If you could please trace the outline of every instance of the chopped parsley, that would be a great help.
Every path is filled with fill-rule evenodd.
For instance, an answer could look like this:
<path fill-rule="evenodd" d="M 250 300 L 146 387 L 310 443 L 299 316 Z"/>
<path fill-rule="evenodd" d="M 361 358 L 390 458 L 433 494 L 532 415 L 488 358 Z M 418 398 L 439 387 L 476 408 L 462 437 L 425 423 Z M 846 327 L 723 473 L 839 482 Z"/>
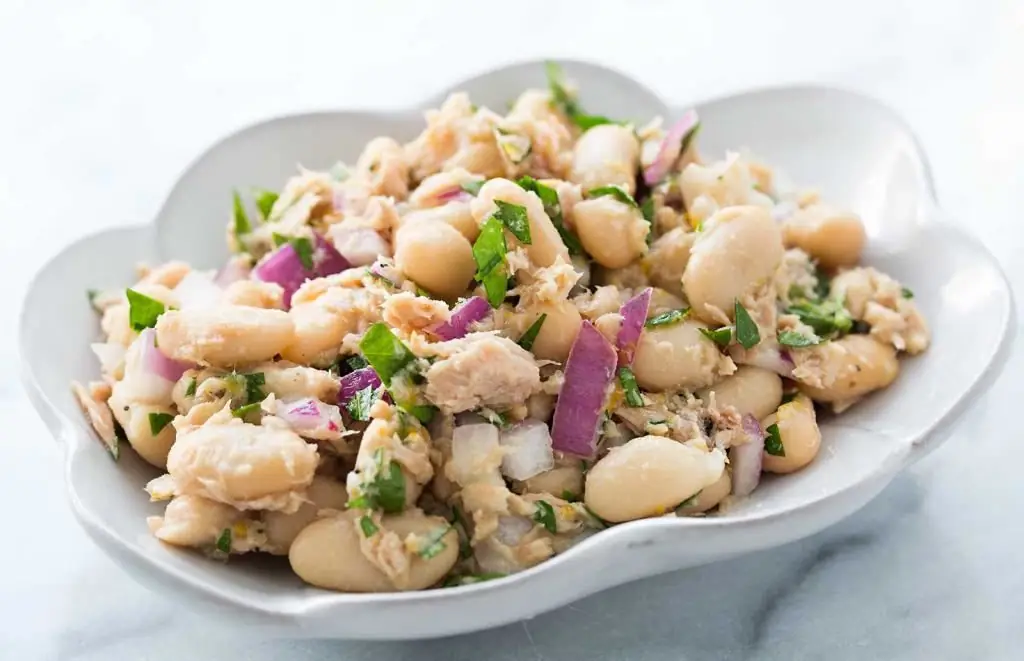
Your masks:
<path fill-rule="evenodd" d="M 259 412 L 261 407 L 262 402 L 257 401 L 232 409 L 232 416 L 245 420 L 250 414 Z"/>
<path fill-rule="evenodd" d="M 801 322 L 811 327 L 820 338 L 849 332 L 853 326 L 853 321 L 850 315 L 841 302 L 835 299 L 828 299 L 820 302 L 803 301 L 793 304 L 787 309 L 788 313 L 795 314 Z"/>
<path fill-rule="evenodd" d="M 263 220 L 269 219 L 271 210 L 279 197 L 278 193 L 272 191 L 261 189 L 254 190 L 255 198 L 255 202 L 258 209 Z"/>
<path fill-rule="evenodd" d="M 217 550 L 225 554 L 230 553 L 232 542 L 232 533 L 230 528 L 225 528 L 218 537 L 215 544 Z"/>
<path fill-rule="evenodd" d="M 517 342 L 525 350 L 530 351 L 547 317 L 547 313 L 542 313 L 531 325 Z"/>
<path fill-rule="evenodd" d="M 502 429 L 509 427 L 510 424 L 505 416 L 500 413 L 489 408 L 483 408 L 479 410 L 479 414 L 487 420 L 491 424 Z"/>
<path fill-rule="evenodd" d="M 546 185 L 527 175 L 520 178 L 517 182 L 519 186 L 528 191 L 533 192 L 539 197 L 543 205 L 545 213 L 551 220 L 564 244 L 571 255 L 583 255 L 583 248 L 577 236 L 570 231 L 565 225 L 557 192 L 554 188 Z"/>
<path fill-rule="evenodd" d="M 660 314 L 646 321 L 645 328 L 653 328 L 673 325 L 683 320 L 689 314 L 689 307 L 682 309 L 671 310 Z"/>
<path fill-rule="evenodd" d="M 240 243 L 242 237 L 252 231 L 252 225 L 249 219 L 243 203 L 238 192 L 234 190 L 233 195 L 233 233 Z"/>
<path fill-rule="evenodd" d="M 629 192 L 622 187 L 617 185 L 608 185 L 589 190 L 586 194 L 586 199 L 592 199 L 605 196 L 610 196 L 622 203 L 630 206 L 634 208 L 640 208 L 636 201 Z"/>
<path fill-rule="evenodd" d="M 912 290 L 906 287 L 901 287 L 901 294 L 904 299 L 914 299 L 914 294 Z"/>
<path fill-rule="evenodd" d="M 562 110 L 573 123 L 584 130 L 603 124 L 618 123 L 604 116 L 586 114 L 578 105 L 574 95 L 567 88 L 561 68 L 556 62 L 548 61 L 544 64 L 553 103 Z"/>
<path fill-rule="evenodd" d="M 100 293 L 98 289 L 87 289 L 87 294 L 88 300 L 91 305 L 94 305 L 97 297 Z"/>
<path fill-rule="evenodd" d="M 536 502 L 536 509 L 533 515 L 533 520 L 545 528 L 549 532 L 553 534 L 557 532 L 556 520 L 553 507 L 543 499 Z"/>
<path fill-rule="evenodd" d="M 314 267 L 314 262 L 313 257 L 314 251 L 312 241 L 305 237 L 289 237 L 276 233 L 272 233 L 272 238 L 275 246 L 280 246 L 289 243 L 297 255 L 304 269 L 308 271 L 312 271 Z"/>
<path fill-rule="evenodd" d="M 461 190 L 475 197 L 478 195 L 480 190 L 485 183 L 485 180 L 481 179 L 464 183 L 460 185 Z"/>
<path fill-rule="evenodd" d="M 396 513 L 404 510 L 406 494 L 405 480 L 399 464 L 394 459 L 384 464 L 384 453 L 383 448 L 378 448 L 374 454 L 374 458 L 376 469 L 373 479 L 363 484 L 361 488 L 361 494 L 348 502 L 348 507 L 352 509 L 380 509 L 387 513 Z"/>
<path fill-rule="evenodd" d="M 579 496 L 575 493 L 571 491 L 567 490 L 563 490 L 561 494 L 562 499 L 570 502 L 574 502 L 578 500 Z"/>
<path fill-rule="evenodd" d="M 728 346 L 732 339 L 733 328 L 729 326 L 716 329 L 699 328 L 700 333 L 716 344 L 723 347 Z"/>
<path fill-rule="evenodd" d="M 381 394 L 380 390 L 368 385 L 364 388 L 356 393 L 346 404 L 346 408 L 354 420 L 361 421 L 368 421 L 370 418 L 369 412 L 373 405 L 379 398 Z"/>
<path fill-rule="evenodd" d="M 815 270 L 815 278 L 816 280 L 814 290 L 817 300 L 822 301 L 826 299 L 830 294 L 831 284 L 827 274 L 819 268 Z"/>
<path fill-rule="evenodd" d="M 198 383 L 196 377 L 192 377 L 186 389 L 185 394 L 186 397 L 194 397 L 196 393 Z"/>
<path fill-rule="evenodd" d="M 740 345 L 745 349 L 749 349 L 758 344 L 761 340 L 758 327 L 752 319 L 747 311 L 737 299 L 734 305 L 735 327 L 736 338 Z"/>
<path fill-rule="evenodd" d="M 523 244 L 530 245 L 532 242 L 530 234 L 530 226 L 526 209 L 522 206 L 505 202 L 501 200 L 494 200 L 497 208 L 493 215 Z"/>
<path fill-rule="evenodd" d="M 791 402 L 798 396 L 799 392 L 794 390 L 795 391 L 791 391 L 783 393 L 780 406 Z"/>
<path fill-rule="evenodd" d="M 447 547 L 443 539 L 452 528 L 451 524 L 439 527 L 428 534 L 418 552 L 419 556 L 424 559 L 430 559 L 438 555 Z"/>
<path fill-rule="evenodd" d="M 343 375 L 367 367 L 369 364 L 363 356 L 358 354 L 338 359 L 336 364 L 338 367 L 338 371 Z"/>
<path fill-rule="evenodd" d="M 627 366 L 623 366 L 618 369 L 618 380 L 623 389 L 626 402 L 629 407 L 638 408 L 644 406 L 644 401 L 632 370 Z"/>
<path fill-rule="evenodd" d="M 414 354 L 393 334 L 388 325 L 381 321 L 372 325 L 366 332 L 360 342 L 360 350 L 368 363 L 373 367 L 384 384 L 390 386 L 393 377 L 411 364 L 415 359 Z"/>
<path fill-rule="evenodd" d="M 786 457 L 785 452 L 781 437 L 780 431 L 777 424 L 772 424 L 765 429 L 767 435 L 764 442 L 765 451 L 770 455 L 775 456 Z"/>
<path fill-rule="evenodd" d="M 245 374 L 235 373 L 229 374 L 225 379 L 228 383 L 229 388 L 234 392 L 236 398 L 240 399 L 243 392 L 245 404 L 258 403 L 267 397 L 262 387 L 265 385 L 265 377 L 263 372 Z"/>
<path fill-rule="evenodd" d="M 432 421 L 434 416 L 437 412 L 438 408 L 432 405 L 415 404 L 417 405 L 403 405 L 403 408 L 423 424 L 428 424 Z"/>
<path fill-rule="evenodd" d="M 650 245 L 654 237 L 654 222 L 655 216 L 654 201 L 654 197 L 648 197 L 640 207 L 641 212 L 644 219 L 648 224 L 649 228 L 647 236 L 647 244 Z"/>
<path fill-rule="evenodd" d="M 800 333 L 790 330 L 783 330 L 778 333 L 777 340 L 780 345 L 789 347 L 798 348 L 812 346 L 818 344 L 821 340 L 809 337 Z"/>
<path fill-rule="evenodd" d="M 363 515 L 359 520 L 359 524 L 364 537 L 370 538 L 379 532 L 379 528 L 369 515 Z"/>
<path fill-rule="evenodd" d="M 148 414 L 148 419 L 152 436 L 155 436 L 161 432 L 165 427 L 173 421 L 175 415 L 168 413 L 152 412 Z"/>
<path fill-rule="evenodd" d="M 485 290 L 487 299 L 492 308 L 498 308 L 503 302 L 507 292 L 508 284 L 505 263 L 507 248 L 504 232 L 504 226 L 498 218 L 493 215 L 482 224 L 480 233 L 473 246 L 473 254 L 477 265 L 476 280 L 482 284 Z"/>
<path fill-rule="evenodd" d="M 129 324 L 133 330 L 138 331 L 154 327 L 160 315 L 166 311 L 166 306 L 161 302 L 129 288 L 125 292 L 129 305 Z"/>

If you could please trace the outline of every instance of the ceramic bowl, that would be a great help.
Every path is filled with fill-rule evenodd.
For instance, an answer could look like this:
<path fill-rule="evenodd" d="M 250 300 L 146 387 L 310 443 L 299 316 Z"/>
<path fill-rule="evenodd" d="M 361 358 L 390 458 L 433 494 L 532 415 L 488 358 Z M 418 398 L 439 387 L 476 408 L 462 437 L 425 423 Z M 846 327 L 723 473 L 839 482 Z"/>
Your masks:
<path fill-rule="evenodd" d="M 104 231 L 74 243 L 47 264 L 35 278 L 22 309 L 20 342 L 24 383 L 37 410 L 63 446 L 67 487 L 74 514 L 91 538 L 119 564 L 145 584 L 182 601 L 189 610 L 212 609 L 224 624 L 248 624 L 289 636 L 385 639 L 432 637 L 482 629 L 529 618 L 617 584 L 782 544 L 811 534 L 846 517 L 879 493 L 898 473 L 946 440 L 958 415 L 995 379 L 1014 321 L 1010 289 L 993 256 L 938 208 L 925 156 L 907 126 L 890 109 L 855 93 L 817 87 L 791 87 L 754 91 L 696 104 L 704 123 L 699 143 L 705 156 L 719 159 L 727 148 L 746 147 L 797 182 L 819 187 L 826 199 L 862 215 L 871 240 L 864 260 L 910 285 L 933 330 L 934 341 L 927 354 L 904 360 L 896 383 L 823 424 L 823 448 L 815 463 L 798 474 L 765 481 L 749 500 L 720 517 L 639 520 L 601 532 L 554 559 L 505 579 L 464 587 L 403 594 L 339 594 L 303 585 L 281 559 L 243 557 L 225 564 L 161 544 L 149 534 L 144 520 L 163 506 L 150 503 L 141 488 L 155 472 L 129 451 L 116 464 L 95 438 L 69 392 L 69 381 L 96 378 L 99 368 L 87 345 L 99 335 L 98 319 L 86 302 L 85 288 L 114 288 L 131 283 L 136 262 L 180 258 L 207 269 L 220 265 L 226 256 L 224 229 L 232 188 L 277 187 L 301 165 L 324 169 L 339 159 L 352 162 L 366 141 L 381 134 L 408 141 L 423 128 L 422 109 L 439 106 L 448 90 L 406 112 L 325 112 L 276 118 L 239 131 L 210 148 L 181 175 L 153 223 Z M 615 71 L 584 63 L 566 62 L 566 74 L 580 84 L 582 105 L 593 112 L 643 121 L 658 113 L 671 120 L 683 111 L 666 107 L 653 92 Z M 528 62 L 488 72 L 452 87 L 469 92 L 476 103 L 501 109 L 523 89 L 545 84 L 542 63 Z"/>

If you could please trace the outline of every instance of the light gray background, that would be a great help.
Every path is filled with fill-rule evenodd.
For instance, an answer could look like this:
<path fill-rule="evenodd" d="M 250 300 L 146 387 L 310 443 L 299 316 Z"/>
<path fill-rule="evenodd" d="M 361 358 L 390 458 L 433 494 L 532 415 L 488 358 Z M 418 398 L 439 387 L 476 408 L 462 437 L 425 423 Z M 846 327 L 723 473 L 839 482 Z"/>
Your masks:
<path fill-rule="evenodd" d="M 0 499 L 4 520 L 0 542 L 0 659 L 304 661 L 334 659 L 412 660 L 727 659 L 1020 659 L 1024 653 L 1024 569 L 1022 565 L 1024 486 L 1020 471 L 1022 358 L 1015 352 L 1001 382 L 968 413 L 949 444 L 899 479 L 861 513 L 821 535 L 782 548 L 609 591 L 532 621 L 486 633 L 439 641 L 390 644 L 266 641 L 256 631 L 237 636 L 189 615 L 188 607 L 138 587 L 94 548 L 75 524 L 65 503 L 58 452 L 18 385 L 15 319 L 25 285 L 38 265 L 68 242 L 104 227 L 147 221 L 176 176 L 195 154 L 229 130 L 269 115 L 312 108 L 397 106 L 411 103 L 461 76 L 516 58 L 559 56 L 591 58 L 634 74 L 675 104 L 770 82 L 826 82 L 869 92 L 896 107 L 917 130 L 932 160 L 942 204 L 984 240 L 1003 263 L 1016 289 L 1024 282 L 1024 3 L 1007 1 L 713 2 L 316 2 L 35 2 L 6 0 L 0 4 L 0 289 L 7 304 L 0 316 L 0 421 Z"/>

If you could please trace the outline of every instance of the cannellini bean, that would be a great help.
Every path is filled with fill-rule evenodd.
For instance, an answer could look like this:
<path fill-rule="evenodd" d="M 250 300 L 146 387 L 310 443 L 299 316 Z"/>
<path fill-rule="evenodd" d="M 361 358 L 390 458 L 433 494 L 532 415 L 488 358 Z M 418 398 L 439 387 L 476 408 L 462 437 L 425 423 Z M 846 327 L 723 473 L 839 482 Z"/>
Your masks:
<path fill-rule="evenodd" d="M 293 541 L 302 530 L 316 519 L 320 510 L 343 510 L 348 500 L 347 490 L 343 483 L 325 476 L 315 476 L 305 495 L 306 501 L 293 513 L 269 511 L 263 513 L 268 550 L 272 553 L 282 555 L 287 553 Z"/>
<path fill-rule="evenodd" d="M 894 381 L 900 369 L 895 350 L 891 345 L 882 343 L 869 336 L 853 334 L 834 341 L 844 351 L 827 353 L 830 360 L 834 360 L 838 364 L 825 366 L 827 370 L 837 375 L 834 381 L 828 387 L 815 387 L 802 383 L 798 383 L 800 390 L 815 401 L 833 403 L 834 406 L 850 403 L 874 390 L 885 388 Z"/>
<path fill-rule="evenodd" d="M 357 531 L 359 512 L 348 511 L 337 515 L 317 520 L 302 530 L 291 545 L 289 559 L 293 571 L 306 582 L 319 587 L 347 592 L 390 592 L 398 589 L 384 573 L 363 554 L 360 545 L 360 535 Z M 451 570 L 458 558 L 458 541 L 456 532 L 452 529 L 441 539 L 444 546 L 440 553 L 427 560 L 415 554 L 410 559 L 408 580 L 403 583 L 401 590 L 424 589 L 438 582 Z M 447 524 L 441 517 L 427 516 L 416 509 L 398 515 L 384 516 L 380 525 L 381 530 L 393 532 L 403 539 L 411 535 L 426 535 Z"/>
<path fill-rule="evenodd" d="M 610 522 L 620 522 L 665 514 L 695 494 L 718 481 L 725 467 L 725 456 L 720 450 L 708 451 L 660 436 L 645 436 L 629 440 L 625 445 L 613 449 L 587 472 L 585 490 L 585 504 L 597 516 Z"/>
<path fill-rule="evenodd" d="M 478 224 L 482 224 L 496 208 L 495 199 L 521 206 L 526 209 L 530 227 L 531 244 L 524 247 L 532 262 L 539 267 L 547 267 L 553 265 L 560 256 L 568 263 L 570 259 L 568 252 L 552 222 L 545 212 L 541 201 L 534 193 L 526 191 L 517 184 L 506 179 L 498 178 L 489 181 L 482 187 L 478 195 L 470 205 L 474 218 Z M 518 241 L 507 231 L 506 238 L 511 248 L 519 245 Z"/>
<path fill-rule="evenodd" d="M 769 415 L 777 409 L 782 399 L 782 380 L 776 373 L 757 367 L 744 365 L 737 368 L 736 372 L 724 378 L 713 385 L 700 391 L 697 395 L 704 401 L 708 403 L 713 392 L 718 408 L 732 406 L 741 414 L 751 414 L 759 420 Z"/>
<path fill-rule="evenodd" d="M 752 172 L 748 161 L 735 153 L 729 153 L 724 160 L 709 165 L 693 162 L 683 168 L 679 178 L 679 185 L 688 215 L 692 222 L 702 221 L 719 209 L 733 206 L 753 205 L 768 209 L 774 207 L 774 202 L 769 196 L 755 188 L 758 179 Z"/>
<path fill-rule="evenodd" d="M 295 363 L 327 367 L 337 358 L 342 342 L 347 335 L 361 332 L 380 319 L 384 295 L 374 290 L 355 288 L 324 283 L 325 278 L 308 282 L 295 294 L 289 315 L 294 324 L 294 336 L 292 342 L 280 352 L 283 358 Z M 315 290 L 321 285 L 325 285 L 322 291 Z"/>
<path fill-rule="evenodd" d="M 161 315 L 156 326 L 158 345 L 163 353 L 177 360 L 228 367 L 243 363 L 269 360 L 284 350 L 294 340 L 295 330 L 293 322 L 287 313 L 280 310 L 270 310 L 234 305 L 228 305 L 212 308 L 199 308 L 187 310 L 169 310 Z"/>
<path fill-rule="evenodd" d="M 147 462 L 159 468 L 166 468 L 170 448 L 175 442 L 175 430 L 172 424 L 167 424 L 155 435 L 149 416 L 176 415 L 172 407 L 140 402 L 130 399 L 130 392 L 127 396 L 123 386 L 124 380 L 114 385 L 112 394 L 108 402 L 114 417 L 123 429 L 126 437 L 134 450 Z"/>
<path fill-rule="evenodd" d="M 231 506 L 194 495 L 180 495 L 169 502 L 162 517 L 152 517 L 149 521 L 151 531 L 158 539 L 172 545 L 190 547 L 213 547 L 217 540 L 224 530 L 230 528 L 244 517 L 243 513 Z"/>
<path fill-rule="evenodd" d="M 444 205 L 410 211 L 401 218 L 402 225 L 429 222 L 442 222 L 454 228 L 470 242 L 475 242 L 479 234 L 480 229 L 471 212 L 470 202 L 454 201 Z"/>
<path fill-rule="evenodd" d="M 647 256 L 644 261 L 648 268 L 648 276 L 651 283 L 665 290 L 678 296 L 683 294 L 682 277 L 690 257 L 690 252 L 697 235 L 683 227 L 677 227 L 664 234 L 654 241 Z"/>
<path fill-rule="evenodd" d="M 235 305 L 268 309 L 283 309 L 283 288 L 277 283 L 246 279 L 229 284 L 222 296 L 224 302 L 231 305 Z"/>
<path fill-rule="evenodd" d="M 403 224 L 395 235 L 395 264 L 408 277 L 424 288 L 444 298 L 454 299 L 464 292 L 475 274 L 476 267 L 471 244 L 459 231 L 450 225 L 440 222 L 416 222 Z"/>
<path fill-rule="evenodd" d="M 703 513 L 719 505 L 724 498 L 730 494 L 732 486 L 729 471 L 723 471 L 721 477 L 714 483 L 704 488 L 683 507 L 678 509 L 677 513 L 683 516 Z"/>
<path fill-rule="evenodd" d="M 640 145 L 632 129 L 618 124 L 605 124 L 593 127 L 582 134 L 575 144 L 572 169 L 570 180 L 581 185 L 584 191 L 607 185 L 621 185 L 631 194 L 635 193 L 636 185 L 635 178 L 639 165 Z"/>
<path fill-rule="evenodd" d="M 530 308 L 523 327 L 527 330 L 542 314 L 547 315 L 536 337 L 531 350 L 537 358 L 545 360 L 565 361 L 580 329 L 582 319 L 576 307 L 570 301 L 563 301 L 539 303 Z"/>
<path fill-rule="evenodd" d="M 638 209 L 622 202 L 611 196 L 603 196 L 578 202 L 574 209 L 574 219 L 576 231 L 583 246 L 593 259 L 606 268 L 616 269 L 624 267 L 647 252 L 646 238 L 650 227 Z"/>
<path fill-rule="evenodd" d="M 578 460 L 571 460 L 571 463 L 561 462 L 566 465 L 556 465 L 556 467 L 528 479 L 523 484 L 527 492 L 534 493 L 547 493 L 562 498 L 571 494 L 577 498 L 582 495 L 584 486 L 582 466 Z"/>
<path fill-rule="evenodd" d="M 505 176 L 507 174 L 505 161 L 497 144 L 493 139 L 466 143 L 451 157 L 444 163 L 444 169 L 464 169 L 468 171 L 488 178 Z"/>
<path fill-rule="evenodd" d="M 302 495 L 313 479 L 318 460 L 317 449 L 289 429 L 248 424 L 237 418 L 218 425 L 212 418 L 207 424 L 180 432 L 167 458 L 167 469 L 174 480 L 179 493 L 200 495 L 244 510 L 263 509 L 293 512 L 303 503 Z"/>
<path fill-rule="evenodd" d="M 823 204 L 813 204 L 796 211 L 782 226 L 783 238 L 786 246 L 800 248 L 816 259 L 820 266 L 829 269 L 854 266 L 858 263 L 866 240 L 866 233 L 863 223 L 857 215 L 851 212 L 841 212 Z"/>
<path fill-rule="evenodd" d="M 720 323 L 719 312 L 732 319 L 735 300 L 743 298 L 771 279 L 782 260 L 784 252 L 779 228 L 766 209 L 750 206 L 724 208 L 710 218 L 695 240 L 682 279 L 684 290 L 696 317 L 711 323 Z"/>
<path fill-rule="evenodd" d="M 642 332 L 635 354 L 633 370 L 639 385 L 645 390 L 658 391 L 701 388 L 712 383 L 722 358 L 716 344 L 700 333 L 699 329 L 707 327 L 700 322 L 685 320 L 673 325 L 647 328 Z"/>
<path fill-rule="evenodd" d="M 765 450 L 762 460 L 762 469 L 767 472 L 776 473 L 789 473 L 794 472 L 808 465 L 818 454 L 821 442 L 821 436 L 812 402 L 805 395 L 799 395 L 792 401 L 779 407 L 778 411 L 761 421 L 765 430 L 773 424 L 777 425 L 783 448 L 783 455 L 774 455 Z"/>

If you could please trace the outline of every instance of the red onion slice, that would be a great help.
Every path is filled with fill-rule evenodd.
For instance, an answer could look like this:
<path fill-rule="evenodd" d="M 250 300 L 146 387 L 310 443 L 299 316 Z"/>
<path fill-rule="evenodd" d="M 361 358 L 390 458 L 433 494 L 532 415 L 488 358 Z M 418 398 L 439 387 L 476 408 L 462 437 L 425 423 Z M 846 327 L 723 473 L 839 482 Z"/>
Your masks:
<path fill-rule="evenodd" d="M 743 429 L 749 439 L 744 444 L 732 446 L 729 450 L 729 457 L 732 468 L 732 495 L 743 497 L 753 492 L 759 483 L 761 475 L 764 446 L 764 434 L 757 419 L 752 414 L 745 414 L 742 418 Z"/>
<path fill-rule="evenodd" d="M 379 388 L 382 384 L 380 378 L 372 367 L 365 367 L 356 370 L 342 377 L 340 380 L 338 396 L 338 403 L 344 406 L 360 391 L 368 387 L 375 389 Z"/>
<path fill-rule="evenodd" d="M 598 330 L 588 321 L 583 321 L 566 363 L 564 383 L 556 404 L 552 426 L 553 449 L 588 458 L 594 454 L 597 434 L 605 399 L 606 390 L 614 375 L 618 357 L 616 351 Z"/>
<path fill-rule="evenodd" d="M 313 266 L 311 270 L 306 269 L 295 247 L 290 243 L 285 243 L 267 256 L 255 267 L 252 274 L 254 278 L 267 282 L 275 282 L 284 289 L 284 304 L 289 307 L 293 295 L 306 280 L 338 273 L 350 267 L 348 261 L 318 233 L 314 238 L 313 254 L 312 256 Z"/>
<path fill-rule="evenodd" d="M 339 432 L 342 428 L 342 419 L 340 411 L 337 406 L 326 404 L 312 398 L 304 398 L 290 402 L 279 402 L 277 408 L 277 416 L 289 424 L 294 431 L 301 435 L 318 435 L 326 433 Z"/>
<path fill-rule="evenodd" d="M 492 308 L 485 298 L 474 296 L 459 304 L 452 310 L 448 321 L 434 328 L 431 333 L 444 340 L 450 340 L 463 337 L 468 333 L 470 325 L 485 318 L 491 314 Z"/>
<path fill-rule="evenodd" d="M 452 201 L 468 201 L 472 199 L 471 195 L 459 186 L 438 193 L 435 198 L 438 202 L 445 203 Z"/>
<path fill-rule="evenodd" d="M 663 141 L 654 161 L 644 171 L 644 181 L 649 186 L 654 186 L 663 180 L 681 154 L 685 140 L 699 127 L 699 119 L 695 110 L 690 109 L 671 127 Z"/>
<path fill-rule="evenodd" d="M 162 353 L 156 346 L 156 331 L 152 328 L 147 328 L 140 332 L 138 340 L 140 344 L 140 359 L 139 363 L 146 372 L 160 377 L 171 382 L 175 382 L 180 379 L 183 373 L 194 366 L 189 363 L 173 360 Z"/>
<path fill-rule="evenodd" d="M 623 318 L 616 340 L 619 353 L 618 366 L 628 366 L 632 364 L 635 350 L 645 324 L 653 291 L 653 288 L 646 288 L 640 293 L 631 298 L 621 306 L 620 313 Z"/>

